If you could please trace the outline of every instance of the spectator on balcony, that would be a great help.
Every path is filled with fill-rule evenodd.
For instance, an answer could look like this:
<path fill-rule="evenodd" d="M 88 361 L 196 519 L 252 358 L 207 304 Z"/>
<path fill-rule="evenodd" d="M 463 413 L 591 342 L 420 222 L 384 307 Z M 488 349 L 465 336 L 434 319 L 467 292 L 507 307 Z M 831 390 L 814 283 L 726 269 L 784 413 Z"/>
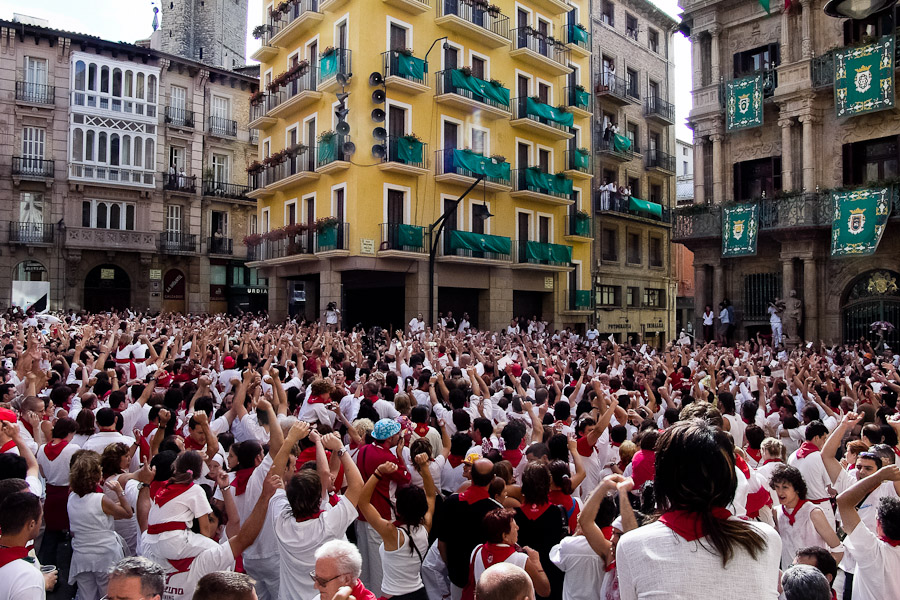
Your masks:
<path fill-rule="evenodd" d="M 606 211 L 610 209 L 611 194 L 616 193 L 616 187 L 614 183 L 610 182 L 604 177 L 603 183 L 600 188 L 600 198 L 601 210 Z"/>
<path fill-rule="evenodd" d="M 178 189 L 184 189 L 187 185 L 187 176 L 183 167 L 180 170 L 178 180 Z"/>
<path fill-rule="evenodd" d="M 710 342 L 714 340 L 714 322 L 715 316 L 710 305 L 706 305 L 703 315 L 703 333 L 705 342 Z"/>

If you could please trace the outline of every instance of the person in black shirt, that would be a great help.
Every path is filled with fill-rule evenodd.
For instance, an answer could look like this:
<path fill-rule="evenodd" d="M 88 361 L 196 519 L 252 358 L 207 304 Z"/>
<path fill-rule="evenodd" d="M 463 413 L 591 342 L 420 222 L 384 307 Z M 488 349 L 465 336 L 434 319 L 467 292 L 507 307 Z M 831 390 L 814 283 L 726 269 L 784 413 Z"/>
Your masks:
<path fill-rule="evenodd" d="M 538 552 L 543 567 L 550 582 L 551 594 L 547 598 L 554 600 L 561 600 L 564 574 L 549 558 L 551 548 L 568 535 L 567 521 L 563 509 L 559 506 L 551 503 L 549 498 L 551 475 L 548 466 L 539 462 L 530 462 L 525 468 L 522 478 L 522 493 L 525 501 L 516 510 L 515 520 L 519 527 L 518 541 L 521 546 L 527 546 Z"/>

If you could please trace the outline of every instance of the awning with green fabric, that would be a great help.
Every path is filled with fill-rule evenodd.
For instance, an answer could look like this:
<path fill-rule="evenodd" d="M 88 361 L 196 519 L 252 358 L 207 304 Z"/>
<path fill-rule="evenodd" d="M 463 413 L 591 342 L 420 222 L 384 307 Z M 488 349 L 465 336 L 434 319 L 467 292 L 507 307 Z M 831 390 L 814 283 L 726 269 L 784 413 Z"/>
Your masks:
<path fill-rule="evenodd" d="M 575 295 L 575 306 L 579 308 L 590 308 L 591 304 L 591 292 L 588 290 L 576 290 Z"/>
<path fill-rule="evenodd" d="M 580 214 L 576 214 L 574 224 L 575 222 L 575 234 L 584 237 L 591 237 L 590 228 L 590 216 Z"/>
<path fill-rule="evenodd" d="M 509 90 L 501 86 L 495 85 L 489 82 L 473 76 L 467 75 L 459 69 L 450 70 L 450 79 L 451 83 L 454 87 L 464 89 L 484 98 L 491 100 L 504 106 L 509 106 Z"/>
<path fill-rule="evenodd" d="M 403 247 L 422 248 L 424 245 L 424 229 L 421 227 L 404 224 L 397 224 L 398 234 L 398 244 Z"/>
<path fill-rule="evenodd" d="M 509 255 L 511 250 L 511 240 L 507 237 L 475 233 L 466 231 L 452 230 L 449 233 L 449 243 L 451 250 L 462 249 L 480 252 L 487 252 L 505 255 Z"/>
<path fill-rule="evenodd" d="M 417 79 L 424 79 L 424 74 L 426 71 L 425 61 L 418 58 L 400 53 L 398 53 L 397 58 L 398 72 L 402 77 Z"/>
<path fill-rule="evenodd" d="M 318 147 L 318 162 L 321 164 L 326 164 L 332 162 L 334 159 L 337 140 L 337 136 L 333 136 L 330 140 L 321 142 Z"/>
<path fill-rule="evenodd" d="M 574 124 L 574 115 L 568 112 L 564 112 L 544 103 L 533 100 L 530 96 L 526 100 L 526 113 L 552 121 L 571 128 Z"/>
<path fill-rule="evenodd" d="M 488 177 L 508 181 L 510 178 L 510 164 L 506 162 L 496 164 L 489 158 L 469 150 L 465 150 L 453 149 L 453 154 L 454 164 L 477 175 L 482 174 Z"/>
<path fill-rule="evenodd" d="M 629 200 L 629 210 L 633 210 L 645 212 L 655 215 L 658 218 L 662 218 L 662 206 L 659 204 L 639 199 L 632 196 Z"/>
<path fill-rule="evenodd" d="M 589 154 L 583 153 L 579 150 L 574 150 L 571 154 L 574 167 L 580 169 L 589 169 L 590 165 Z"/>
<path fill-rule="evenodd" d="M 318 243 L 319 249 L 325 248 L 336 247 L 337 233 L 337 225 L 328 227 L 318 232 Z"/>
<path fill-rule="evenodd" d="M 569 32 L 569 41 L 576 43 L 589 44 L 589 34 L 586 30 L 581 28 L 574 24 L 567 25 Z"/>
<path fill-rule="evenodd" d="M 628 138 L 619 134 L 615 134 L 613 141 L 613 147 L 614 151 L 621 152 L 627 152 L 631 150 L 632 144 L 631 140 Z"/>
<path fill-rule="evenodd" d="M 336 50 L 320 58 L 320 79 L 324 80 L 336 74 L 338 65 L 338 54 Z"/>
<path fill-rule="evenodd" d="M 407 164 L 418 164 L 423 162 L 423 143 L 418 141 L 411 140 L 403 137 L 397 138 L 397 156 L 398 160 Z"/>
<path fill-rule="evenodd" d="M 572 260 L 572 247 L 564 245 L 529 241 L 525 241 L 525 255 L 528 260 L 537 261 L 544 261 L 563 264 L 569 264 Z"/>
<path fill-rule="evenodd" d="M 574 98 L 576 106 L 586 108 L 590 106 L 590 96 L 588 92 L 580 90 L 575 90 L 575 98 Z"/>
<path fill-rule="evenodd" d="M 530 188 L 535 188 L 549 193 L 553 193 L 565 195 L 571 195 L 573 191 L 573 181 L 563 176 L 559 176 L 545 173 L 537 168 L 529 168 L 525 170 L 525 179 L 526 185 Z"/>

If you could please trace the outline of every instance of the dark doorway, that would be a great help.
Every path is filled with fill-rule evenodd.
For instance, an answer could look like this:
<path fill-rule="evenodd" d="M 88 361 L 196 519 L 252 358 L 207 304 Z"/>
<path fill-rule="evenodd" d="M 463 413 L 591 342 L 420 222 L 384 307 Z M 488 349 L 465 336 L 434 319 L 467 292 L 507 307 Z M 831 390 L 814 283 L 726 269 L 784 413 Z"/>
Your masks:
<path fill-rule="evenodd" d="M 90 312 L 102 312 L 112 309 L 121 310 L 128 308 L 131 304 L 130 289 L 131 285 L 129 276 L 125 270 L 115 265 L 105 264 L 93 268 L 85 278 L 83 308 Z"/>
<path fill-rule="evenodd" d="M 342 275 L 344 305 L 342 310 L 344 327 L 349 330 L 360 323 L 367 329 L 373 326 L 395 329 L 405 327 L 405 273 L 353 271 L 344 271 Z"/>
<path fill-rule="evenodd" d="M 513 316 L 517 318 L 521 317 L 530 318 L 535 315 L 541 320 L 545 293 L 544 292 L 518 291 L 513 290 Z"/>

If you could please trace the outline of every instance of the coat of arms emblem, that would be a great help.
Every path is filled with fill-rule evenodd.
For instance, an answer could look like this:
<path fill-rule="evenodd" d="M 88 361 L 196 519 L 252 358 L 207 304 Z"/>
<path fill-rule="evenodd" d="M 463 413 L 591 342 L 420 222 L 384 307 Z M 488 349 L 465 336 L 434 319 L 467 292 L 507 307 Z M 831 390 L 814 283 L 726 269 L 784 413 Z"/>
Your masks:
<path fill-rule="evenodd" d="M 747 112 L 750 107 L 750 94 L 747 94 L 738 96 L 738 109 L 742 114 Z"/>
<path fill-rule="evenodd" d="M 848 221 L 848 230 L 850 234 L 857 235 L 861 233 L 864 229 L 866 220 L 865 215 L 865 210 L 861 208 L 859 209 L 851 209 Z"/>
<path fill-rule="evenodd" d="M 735 220 L 733 226 L 733 237 L 738 240 L 742 238 L 745 228 L 745 220 Z"/>
<path fill-rule="evenodd" d="M 855 83 L 856 91 L 859 93 L 865 93 L 870 89 L 872 81 L 871 65 L 867 65 L 859 68 L 856 70 Z"/>

